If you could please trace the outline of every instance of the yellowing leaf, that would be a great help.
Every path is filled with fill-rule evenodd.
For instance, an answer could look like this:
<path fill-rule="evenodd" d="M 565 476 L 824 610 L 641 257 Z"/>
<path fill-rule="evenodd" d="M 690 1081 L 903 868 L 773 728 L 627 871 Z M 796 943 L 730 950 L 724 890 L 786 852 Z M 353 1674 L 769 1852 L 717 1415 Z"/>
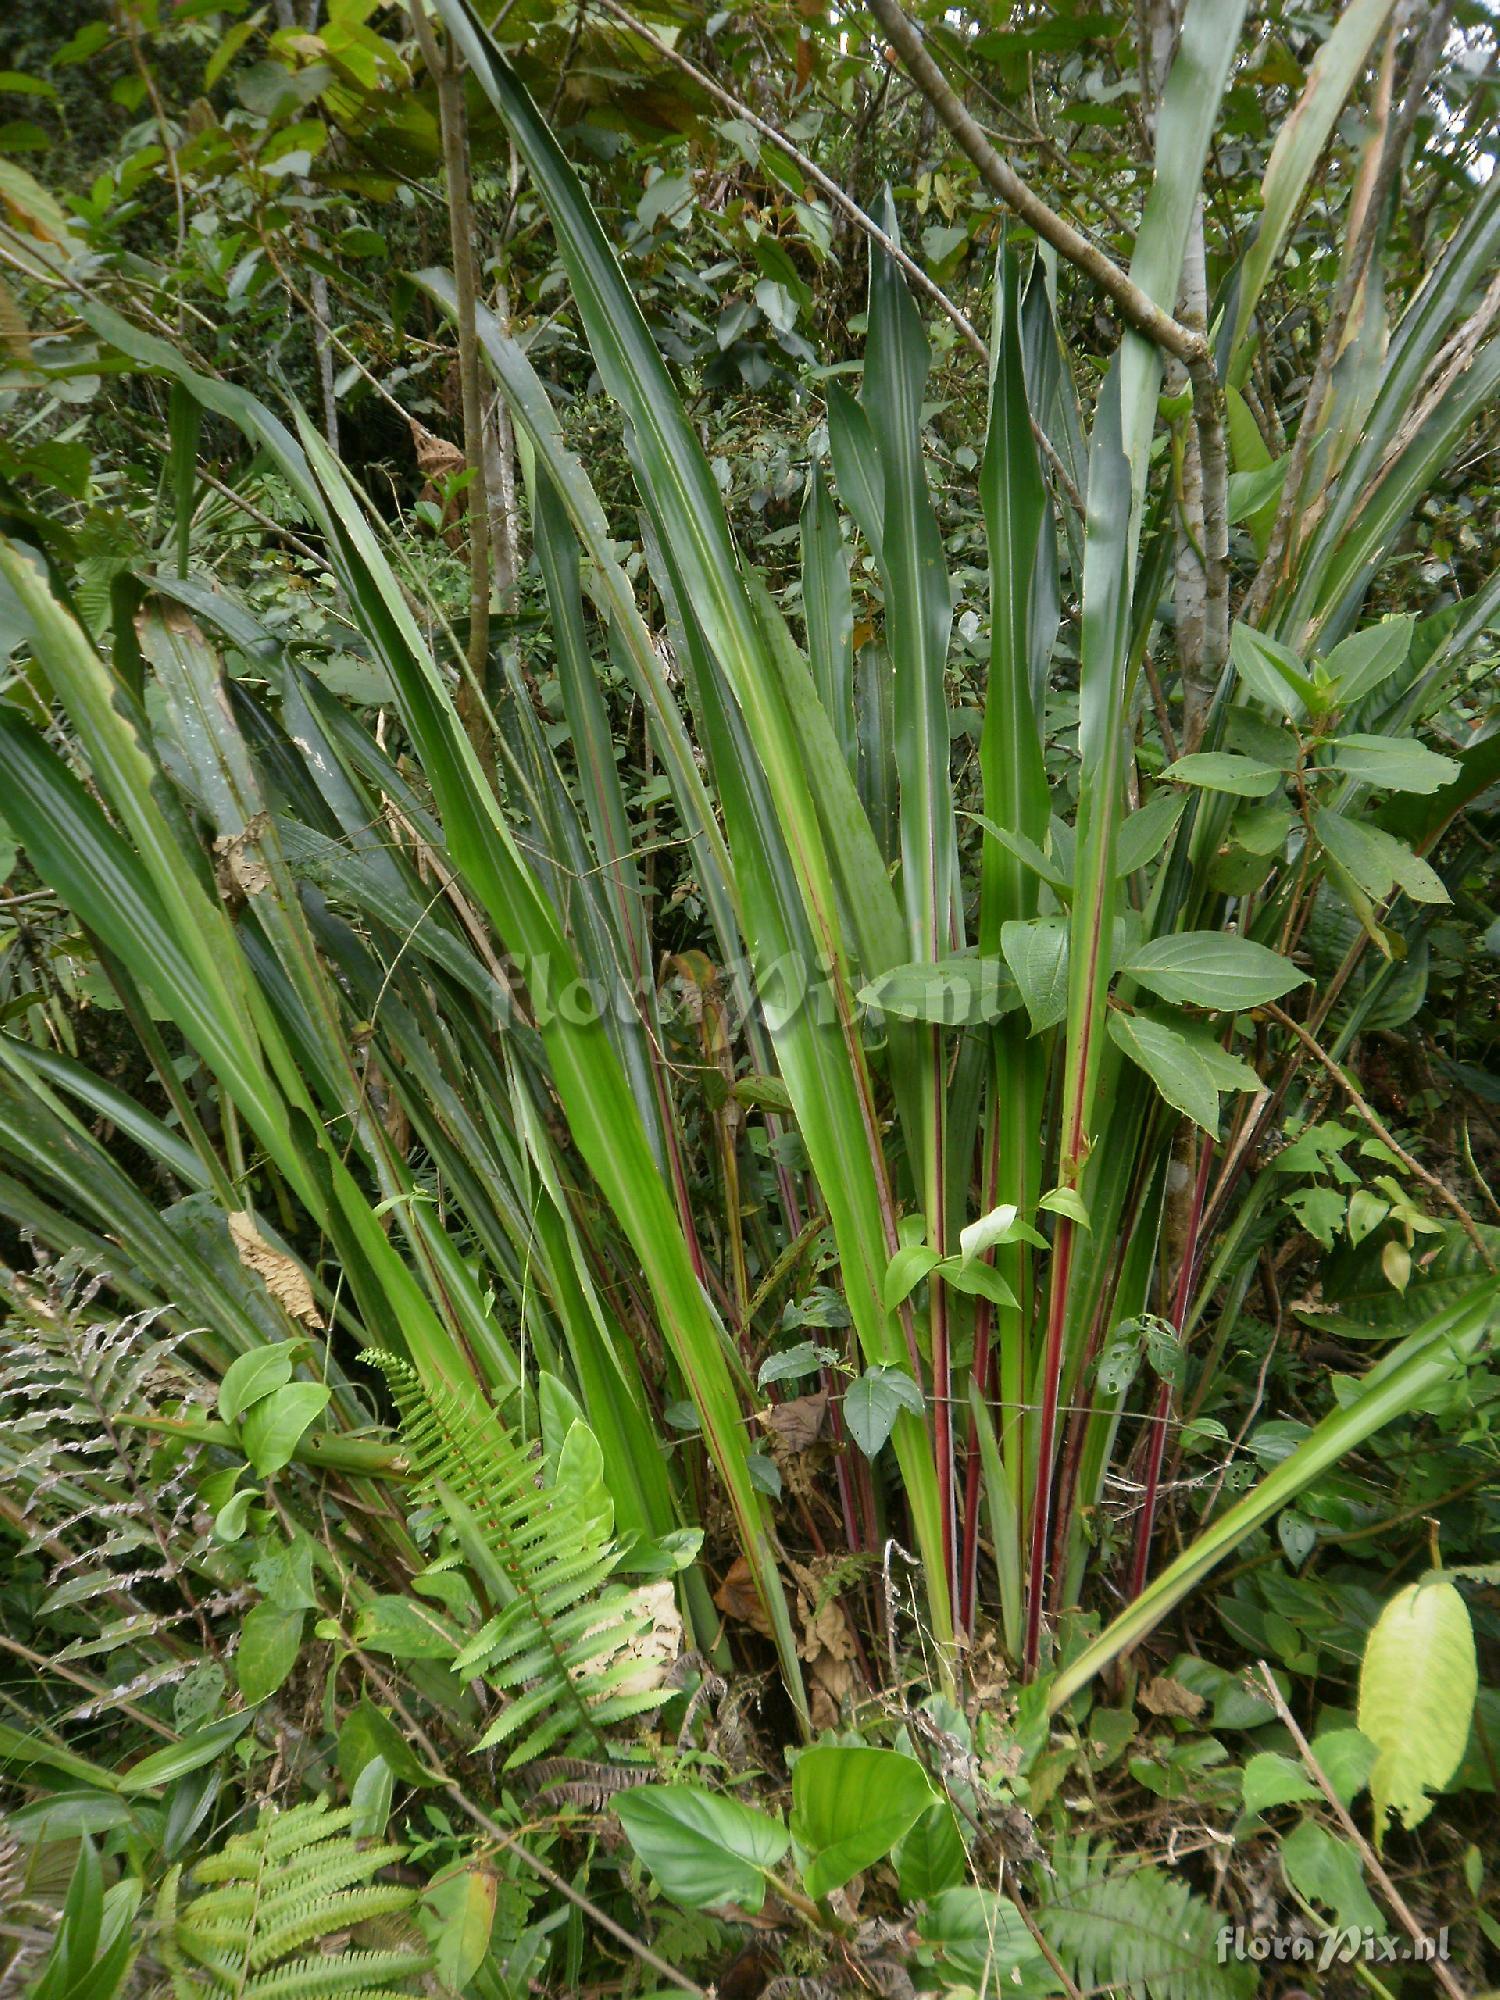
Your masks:
<path fill-rule="evenodd" d="M 1468 1609 L 1454 1584 L 1439 1580 L 1407 1586 L 1385 1607 L 1367 1642 L 1360 1675 L 1357 1727 L 1379 1750 L 1370 1778 L 1378 1846 L 1390 1811 L 1395 1810 L 1408 1830 L 1426 1818 L 1432 1806 L 1430 1794 L 1448 1781 L 1461 1762 L 1467 1742 L 1477 1691 L 1476 1651 Z"/>

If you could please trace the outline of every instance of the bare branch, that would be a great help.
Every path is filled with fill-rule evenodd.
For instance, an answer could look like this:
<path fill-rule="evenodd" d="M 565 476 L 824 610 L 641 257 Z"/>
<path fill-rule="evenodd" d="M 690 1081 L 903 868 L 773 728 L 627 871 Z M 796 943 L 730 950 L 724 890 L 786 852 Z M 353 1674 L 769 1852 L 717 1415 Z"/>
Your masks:
<path fill-rule="evenodd" d="M 884 29 L 908 73 L 994 193 L 1059 254 L 1089 277 L 1115 304 L 1129 326 L 1189 366 L 1207 357 L 1206 341 L 1156 304 L 1112 259 L 1039 198 L 999 154 L 957 96 L 926 47 L 921 35 L 896 0 L 870 0 L 870 11 Z"/>

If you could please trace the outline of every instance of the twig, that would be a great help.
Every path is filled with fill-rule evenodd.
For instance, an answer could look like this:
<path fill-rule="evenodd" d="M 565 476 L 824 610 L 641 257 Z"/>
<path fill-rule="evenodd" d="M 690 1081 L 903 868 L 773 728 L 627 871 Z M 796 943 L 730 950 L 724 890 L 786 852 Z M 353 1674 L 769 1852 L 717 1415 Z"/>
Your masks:
<path fill-rule="evenodd" d="M 127 1699 L 118 1698 L 107 1685 L 68 1666 L 55 1657 L 47 1657 L 0 1633 L 0 1647 L 23 1659 L 41 1671 L 55 1674 L 97 1698 L 100 1704 L 112 1706 L 171 1743 L 179 1741 L 176 1734 L 157 1718 Z"/>
<path fill-rule="evenodd" d="M 1496 1264 L 1472 1216 L 1457 1196 L 1450 1191 L 1440 1178 L 1403 1148 L 1369 1104 L 1347 1072 L 1316 1040 L 1312 1034 L 1274 1002 L 1264 1003 L 1264 1011 L 1295 1036 L 1340 1086 L 1354 1110 L 1369 1126 L 1378 1139 L 1392 1151 L 1406 1168 L 1444 1203 L 1456 1217 L 1491 1273 L 1496 1271 Z"/>
<path fill-rule="evenodd" d="M 1431 1942 L 1322 1769 L 1265 1661 L 1256 1663 L 1277 1715 L 1292 1737 L 1304 1766 L 1321 1790 L 1364 1865 L 1413 1942 L 1426 1951 Z M 1431 1962 L 1434 1975 L 1451 2000 L 1467 2000 L 1464 1990 L 1443 1960 L 1434 1956 Z"/>
<path fill-rule="evenodd" d="M 870 0 L 870 11 L 885 30 L 909 74 L 992 191 L 1062 256 L 1086 274 L 1116 305 L 1128 325 L 1190 367 L 1208 358 L 1205 336 L 1184 326 L 1159 306 L 1107 254 L 1051 209 L 995 150 L 983 130 L 964 107 L 926 47 L 921 34 L 896 0 Z"/>
<path fill-rule="evenodd" d="M 326 558 L 293 531 L 277 521 L 205 468 L 199 467 L 196 477 L 255 521 L 263 528 L 283 540 L 305 558 L 321 567 L 326 567 Z"/>

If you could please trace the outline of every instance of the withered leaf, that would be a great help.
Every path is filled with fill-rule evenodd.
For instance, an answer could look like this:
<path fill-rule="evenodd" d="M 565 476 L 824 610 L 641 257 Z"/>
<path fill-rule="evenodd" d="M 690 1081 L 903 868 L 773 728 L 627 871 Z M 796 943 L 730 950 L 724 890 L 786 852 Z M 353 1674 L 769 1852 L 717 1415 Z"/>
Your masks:
<path fill-rule="evenodd" d="M 260 1234 L 249 1211 L 237 1211 L 227 1217 L 230 1235 L 239 1258 L 245 1268 L 261 1278 L 271 1295 L 290 1317 L 313 1329 L 321 1329 L 325 1323 L 316 1306 L 307 1277 L 294 1259 L 270 1245 Z"/>
<path fill-rule="evenodd" d="M 1205 1710 L 1205 1698 L 1169 1676 L 1159 1676 L 1145 1685 L 1139 1693 L 1139 1705 L 1148 1713 L 1156 1716 L 1195 1719 Z"/>
<path fill-rule="evenodd" d="M 807 1450 L 822 1433 L 827 1414 L 828 1396 L 826 1390 L 818 1392 L 771 1406 L 757 1413 L 757 1419 L 779 1445 L 792 1452 Z"/>
<path fill-rule="evenodd" d="M 765 1637 L 773 1636 L 773 1628 L 762 1604 L 748 1561 L 740 1555 L 729 1569 L 714 1596 L 715 1605 L 727 1619 L 746 1624 Z"/>

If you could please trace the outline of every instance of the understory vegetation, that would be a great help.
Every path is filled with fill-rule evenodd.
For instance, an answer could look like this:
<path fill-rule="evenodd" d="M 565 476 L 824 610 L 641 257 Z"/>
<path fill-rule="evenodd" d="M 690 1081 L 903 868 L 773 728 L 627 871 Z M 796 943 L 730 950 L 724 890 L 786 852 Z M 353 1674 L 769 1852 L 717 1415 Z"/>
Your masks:
<path fill-rule="evenodd" d="M 1000 0 L 992 7 L 764 0 L 722 13 L 661 0 L 10 0 L 0 50 L 0 1992 L 44 2000 L 871 1994 L 1204 2000 L 1500 1991 L 1500 1086 L 1497 1075 L 1500 235 L 1490 0 Z"/>

